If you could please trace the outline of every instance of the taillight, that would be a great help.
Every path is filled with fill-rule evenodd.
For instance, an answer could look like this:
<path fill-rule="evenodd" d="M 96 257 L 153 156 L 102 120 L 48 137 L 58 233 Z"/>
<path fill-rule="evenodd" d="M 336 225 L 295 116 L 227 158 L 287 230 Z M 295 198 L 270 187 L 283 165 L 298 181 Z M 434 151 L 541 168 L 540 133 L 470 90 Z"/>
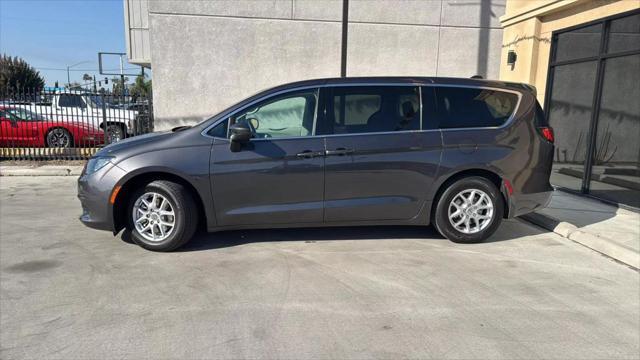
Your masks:
<path fill-rule="evenodd" d="M 552 143 L 554 143 L 554 133 L 552 128 L 550 127 L 540 127 L 539 130 L 542 136 L 548 141 Z"/>

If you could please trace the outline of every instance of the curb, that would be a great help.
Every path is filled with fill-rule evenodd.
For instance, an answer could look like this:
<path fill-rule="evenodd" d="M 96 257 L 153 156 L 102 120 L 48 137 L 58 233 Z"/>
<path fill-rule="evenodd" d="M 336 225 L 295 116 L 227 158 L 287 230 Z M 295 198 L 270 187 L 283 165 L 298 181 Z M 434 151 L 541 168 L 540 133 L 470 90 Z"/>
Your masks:
<path fill-rule="evenodd" d="M 576 226 L 570 223 L 561 221 L 553 217 L 538 213 L 532 213 L 520 216 L 521 219 L 553 232 L 561 236 L 614 259 L 637 270 L 640 269 L 640 254 L 633 250 L 612 242 L 605 238 L 594 235 L 581 230 Z"/>
<path fill-rule="evenodd" d="M 1 166 L 0 167 L 0 176 L 78 176 L 82 173 L 83 166 L 53 166 L 31 167 L 2 166 Z"/>

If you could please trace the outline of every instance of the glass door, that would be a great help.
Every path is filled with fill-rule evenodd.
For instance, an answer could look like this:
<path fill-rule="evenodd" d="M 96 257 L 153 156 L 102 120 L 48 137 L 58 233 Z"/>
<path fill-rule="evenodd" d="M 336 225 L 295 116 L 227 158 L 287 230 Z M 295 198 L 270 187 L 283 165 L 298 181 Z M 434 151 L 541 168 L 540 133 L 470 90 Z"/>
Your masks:
<path fill-rule="evenodd" d="M 587 193 L 612 201 L 640 208 L 640 100 L 640 19 L 640 11 L 635 11 L 554 33 L 545 105 L 549 120 L 556 133 L 556 151 L 551 179 L 551 184 L 567 189 Z"/>

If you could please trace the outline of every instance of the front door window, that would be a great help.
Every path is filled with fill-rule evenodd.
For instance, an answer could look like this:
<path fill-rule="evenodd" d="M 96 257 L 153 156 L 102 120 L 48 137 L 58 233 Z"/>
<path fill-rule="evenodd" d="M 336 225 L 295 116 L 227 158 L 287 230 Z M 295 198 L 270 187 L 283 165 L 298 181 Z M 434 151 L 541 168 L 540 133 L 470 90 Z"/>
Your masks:
<path fill-rule="evenodd" d="M 312 90 L 292 93 L 268 99 L 256 105 L 251 106 L 244 110 L 234 116 L 234 122 L 247 122 L 251 127 L 254 133 L 254 138 L 268 138 L 299 137 L 312 135 L 314 123 L 315 111 L 317 100 L 316 91 Z"/>

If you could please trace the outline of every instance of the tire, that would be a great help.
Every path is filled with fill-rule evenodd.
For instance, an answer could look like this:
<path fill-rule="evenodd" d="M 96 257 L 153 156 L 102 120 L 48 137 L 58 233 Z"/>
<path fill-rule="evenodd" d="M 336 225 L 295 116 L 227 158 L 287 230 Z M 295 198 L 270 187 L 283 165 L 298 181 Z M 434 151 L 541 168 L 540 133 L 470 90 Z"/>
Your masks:
<path fill-rule="evenodd" d="M 106 131 L 107 139 L 108 143 L 118 142 L 119 141 L 125 139 L 126 135 L 126 131 L 124 126 L 119 124 L 107 124 Z"/>
<path fill-rule="evenodd" d="M 45 136 L 45 143 L 47 147 L 52 148 L 69 148 L 73 146 L 73 140 L 72 136 L 68 130 L 64 128 L 58 128 L 54 128 L 48 131 Z"/>
<path fill-rule="evenodd" d="M 198 217 L 197 207 L 191 192 L 182 185 L 168 181 L 161 180 L 152 182 L 136 190 L 131 196 L 127 210 L 128 228 L 131 232 L 131 236 L 135 243 L 148 250 L 164 252 L 175 250 L 189 241 L 193 236 L 197 227 Z M 162 225 L 171 222 L 171 215 L 160 215 L 168 213 L 170 209 L 173 213 L 173 227 Z M 160 209 L 161 197 L 170 204 L 168 208 L 164 203 Z M 154 205 L 149 206 L 145 204 L 150 203 L 156 199 Z M 160 195 L 155 197 L 149 194 Z M 152 240 L 151 236 L 157 240 Z"/>
<path fill-rule="evenodd" d="M 502 196 L 494 184 L 486 178 L 473 176 L 460 179 L 449 185 L 437 200 L 437 205 L 433 221 L 436 228 L 443 236 L 454 242 L 461 243 L 475 243 L 482 242 L 493 234 L 499 226 L 504 215 L 504 204 Z M 469 219 L 468 226 L 466 219 Z"/>

